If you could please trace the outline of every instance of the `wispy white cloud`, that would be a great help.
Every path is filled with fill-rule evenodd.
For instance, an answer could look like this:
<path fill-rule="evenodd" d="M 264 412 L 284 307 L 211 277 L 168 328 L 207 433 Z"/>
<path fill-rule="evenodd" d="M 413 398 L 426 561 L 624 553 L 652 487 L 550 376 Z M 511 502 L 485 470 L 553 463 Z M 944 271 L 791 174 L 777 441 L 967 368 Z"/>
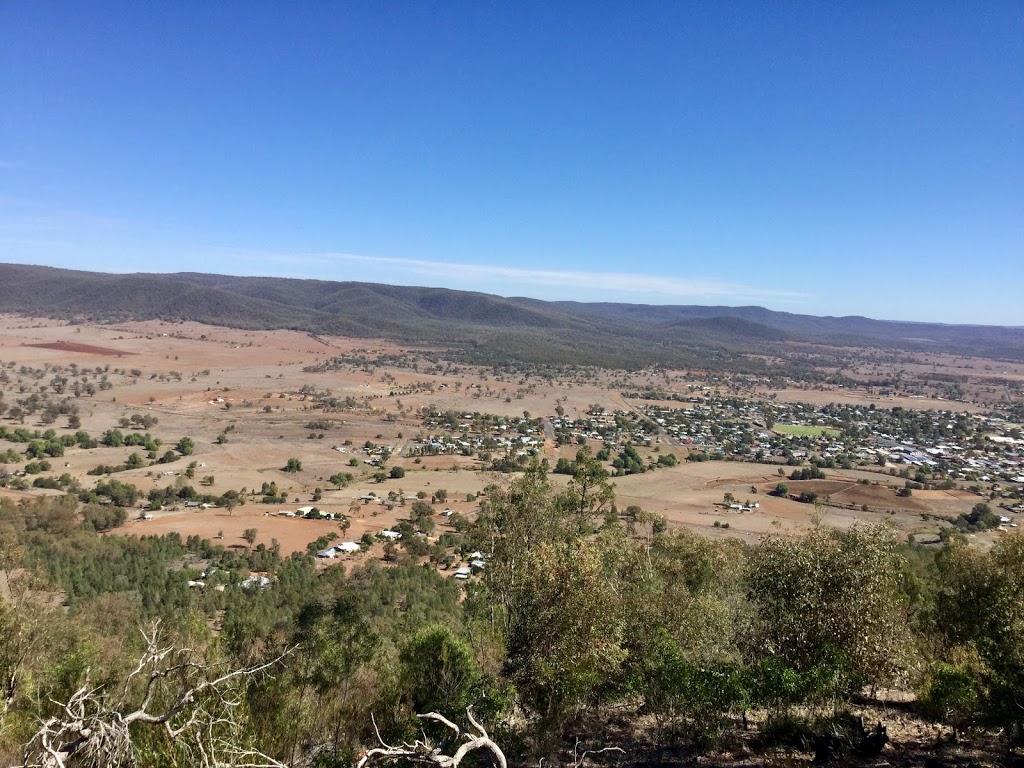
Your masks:
<path fill-rule="evenodd" d="M 725 300 L 761 299 L 790 300 L 804 297 L 801 293 L 734 283 L 711 278 L 658 275 L 628 272 L 534 269 L 522 267 L 371 256 L 343 253 L 275 254 L 265 256 L 267 261 L 294 267 L 327 267 L 344 264 L 385 269 L 392 275 L 396 272 L 426 277 L 433 284 L 474 284 L 480 287 L 502 287 L 501 293 L 507 295 L 532 288 L 562 289 L 576 293 L 626 294 L 667 299 L 719 298 Z"/>
<path fill-rule="evenodd" d="M 0 195 L 0 230 L 47 234 L 57 231 L 73 233 L 79 235 L 100 231 L 116 231 L 128 229 L 134 222 L 127 218 L 97 213 L 76 208 L 58 208 L 49 206 L 34 199 L 10 195 Z"/>

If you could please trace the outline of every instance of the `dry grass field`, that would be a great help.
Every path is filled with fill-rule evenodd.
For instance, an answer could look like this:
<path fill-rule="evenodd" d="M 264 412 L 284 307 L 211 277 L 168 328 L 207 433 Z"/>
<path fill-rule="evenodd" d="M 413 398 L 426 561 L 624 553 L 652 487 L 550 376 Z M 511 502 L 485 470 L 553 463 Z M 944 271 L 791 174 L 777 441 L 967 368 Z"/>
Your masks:
<path fill-rule="evenodd" d="M 365 492 L 409 494 L 446 489 L 453 509 L 471 515 L 476 505 L 465 499 L 504 477 L 484 470 L 477 458 L 457 456 L 426 457 L 417 463 L 400 452 L 423 429 L 420 407 L 510 416 L 550 416 L 560 405 L 567 416 L 583 415 L 595 403 L 609 411 L 634 408 L 636 401 L 622 398 L 622 387 L 654 386 L 667 373 L 590 371 L 557 381 L 469 366 L 346 365 L 324 372 L 303 371 L 336 356 L 371 359 L 387 354 L 399 358 L 430 353 L 379 340 L 316 337 L 293 331 L 247 331 L 184 323 L 140 322 L 106 325 L 76 324 L 0 315 L 0 358 L 9 374 L 4 393 L 8 405 L 51 379 L 50 369 L 71 367 L 105 377 L 110 387 L 75 399 L 83 429 L 96 437 L 131 414 L 153 415 L 160 421 L 151 431 L 170 448 L 183 435 L 195 440 L 195 483 L 201 492 L 252 491 L 271 481 L 287 496 L 288 504 L 263 505 L 256 498 L 233 510 L 159 511 L 151 521 L 132 521 L 121 530 L 134 534 L 173 532 L 212 538 L 222 535 L 227 546 L 244 546 L 242 530 L 256 527 L 259 543 L 277 541 L 284 551 L 301 550 L 308 543 L 339 528 L 336 522 L 286 519 L 266 513 L 309 504 L 316 487 L 324 492 L 316 507 L 350 517 L 345 540 L 391 527 L 405 511 L 356 502 Z M 845 527 L 860 521 L 889 521 L 905 534 L 936 530 L 930 515 L 954 516 L 969 509 L 978 498 L 970 494 L 924 492 L 899 500 L 882 475 L 855 471 L 830 473 L 828 481 L 803 481 L 829 501 L 816 515 L 814 506 L 767 495 L 779 479 L 776 465 L 712 461 L 688 464 L 615 479 L 618 507 L 637 505 L 709 536 L 736 536 L 752 542 L 764 534 L 795 534 L 816 523 Z M 906 398 L 895 400 L 844 391 L 780 390 L 773 395 L 781 401 L 876 403 L 880 407 L 941 407 L 941 401 Z M 93 450 L 68 449 L 57 468 L 89 486 L 98 478 L 85 474 L 98 464 L 121 464 L 134 449 L 101 447 Z M 147 491 L 175 482 L 188 462 L 179 462 L 119 472 L 116 477 Z M 403 466 L 406 477 L 377 482 L 359 449 L 367 440 L 397 449 L 389 466 Z M 351 404 L 341 411 L 326 413 L 317 409 L 314 390 Z M 722 502 L 725 493 L 761 504 L 754 512 L 735 512 Z M 355 481 L 343 490 L 330 490 L 327 478 L 344 470 L 354 473 Z M 544 450 L 551 463 L 574 452 L 547 442 Z M 302 471 L 291 473 L 282 470 L 291 457 L 301 460 Z M 307 426 L 318 418 L 329 422 L 329 428 Z M 63 417 L 51 426 L 68 433 Z M 201 478 L 212 478 L 204 488 L 197 485 Z M 864 477 L 881 485 L 858 484 Z"/>

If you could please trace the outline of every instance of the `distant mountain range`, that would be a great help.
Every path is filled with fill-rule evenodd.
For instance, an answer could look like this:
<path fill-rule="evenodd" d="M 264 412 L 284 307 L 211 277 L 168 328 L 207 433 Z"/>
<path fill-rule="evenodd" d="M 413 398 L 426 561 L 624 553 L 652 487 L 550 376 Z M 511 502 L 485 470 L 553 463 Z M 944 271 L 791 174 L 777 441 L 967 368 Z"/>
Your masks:
<path fill-rule="evenodd" d="M 653 364 L 732 368 L 745 354 L 777 351 L 788 342 L 936 351 L 1024 361 L 1024 328 L 886 321 L 858 317 L 821 317 L 773 311 L 760 307 L 667 306 L 618 303 L 552 302 L 445 289 L 266 277 L 239 277 L 195 273 L 118 275 L 23 265 L 0 264 L 0 311 L 104 322 L 132 319 L 188 320 L 214 325 L 254 329 L 294 329 L 314 333 L 361 337 L 384 337 L 411 344 L 442 346 L 484 363 L 521 362 L 587 364 L 625 367 Z"/>

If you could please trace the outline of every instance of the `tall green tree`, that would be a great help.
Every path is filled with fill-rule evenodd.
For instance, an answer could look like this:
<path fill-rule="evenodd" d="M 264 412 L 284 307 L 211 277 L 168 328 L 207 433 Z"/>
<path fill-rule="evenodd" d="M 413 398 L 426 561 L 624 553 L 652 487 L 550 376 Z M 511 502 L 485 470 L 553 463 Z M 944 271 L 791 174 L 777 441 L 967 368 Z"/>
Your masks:
<path fill-rule="evenodd" d="M 472 704 L 473 689 L 480 677 L 480 671 L 469 645 L 447 626 L 434 624 L 418 630 L 401 649 L 399 660 L 401 665 L 400 678 L 409 698 L 413 713 L 422 713 L 436 711 L 453 720 L 464 716 L 466 708 Z"/>
<path fill-rule="evenodd" d="M 823 696 L 842 696 L 861 685 L 895 683 L 906 665 L 910 647 L 907 599 L 901 588 L 902 566 L 893 532 L 885 526 L 858 527 L 845 531 L 818 529 L 798 539 L 765 538 L 751 554 L 749 576 L 750 597 L 759 615 L 757 655 L 778 659 L 807 678 L 810 686 Z"/>
<path fill-rule="evenodd" d="M 565 492 L 561 498 L 570 511 L 578 517 L 580 523 L 588 522 L 614 502 L 614 485 L 610 482 L 608 473 L 600 461 L 595 458 L 589 446 L 584 446 L 578 450 L 575 459 L 571 465 L 571 479 Z"/>
<path fill-rule="evenodd" d="M 612 690 L 626 656 L 623 641 L 625 630 L 620 590 L 606 567 L 605 551 L 601 541 L 579 539 L 544 544 L 528 555 L 518 594 L 519 603 L 508 631 L 508 670 L 524 702 L 539 715 L 545 735 L 554 736 L 577 707 L 600 702 L 603 692 Z"/>
<path fill-rule="evenodd" d="M 484 580 L 490 596 L 492 624 L 499 624 L 506 635 L 515 615 L 520 610 L 518 602 L 519 589 L 525 576 L 530 555 L 544 542 L 558 540 L 563 537 L 563 526 L 559 511 L 552 502 L 552 495 L 545 468 L 535 459 L 522 474 L 506 484 L 488 486 L 475 529 L 477 544 L 490 555 L 488 567 L 484 572 Z"/>
<path fill-rule="evenodd" d="M 953 670 L 946 670 L 946 678 L 967 675 L 974 680 L 981 708 L 978 714 L 982 723 L 1011 729 L 1016 737 L 1024 736 L 1024 595 L 1024 539 L 1018 536 L 1008 536 L 999 539 L 989 552 L 981 552 L 967 547 L 963 542 L 955 541 L 939 559 L 940 587 L 936 600 L 936 626 L 945 642 L 945 657 L 954 661 L 977 657 L 983 664 L 956 664 Z"/>

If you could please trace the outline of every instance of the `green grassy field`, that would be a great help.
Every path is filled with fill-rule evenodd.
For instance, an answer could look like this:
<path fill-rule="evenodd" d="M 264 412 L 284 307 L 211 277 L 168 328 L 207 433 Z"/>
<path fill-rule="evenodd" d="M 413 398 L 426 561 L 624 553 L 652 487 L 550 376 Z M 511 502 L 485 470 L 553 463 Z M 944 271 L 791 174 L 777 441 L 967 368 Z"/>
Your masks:
<path fill-rule="evenodd" d="M 822 434 L 833 437 L 838 437 L 841 433 L 839 429 L 825 427 L 804 425 L 798 425 L 776 424 L 773 429 L 777 432 L 784 434 L 788 434 L 800 436 L 817 436 Z"/>

